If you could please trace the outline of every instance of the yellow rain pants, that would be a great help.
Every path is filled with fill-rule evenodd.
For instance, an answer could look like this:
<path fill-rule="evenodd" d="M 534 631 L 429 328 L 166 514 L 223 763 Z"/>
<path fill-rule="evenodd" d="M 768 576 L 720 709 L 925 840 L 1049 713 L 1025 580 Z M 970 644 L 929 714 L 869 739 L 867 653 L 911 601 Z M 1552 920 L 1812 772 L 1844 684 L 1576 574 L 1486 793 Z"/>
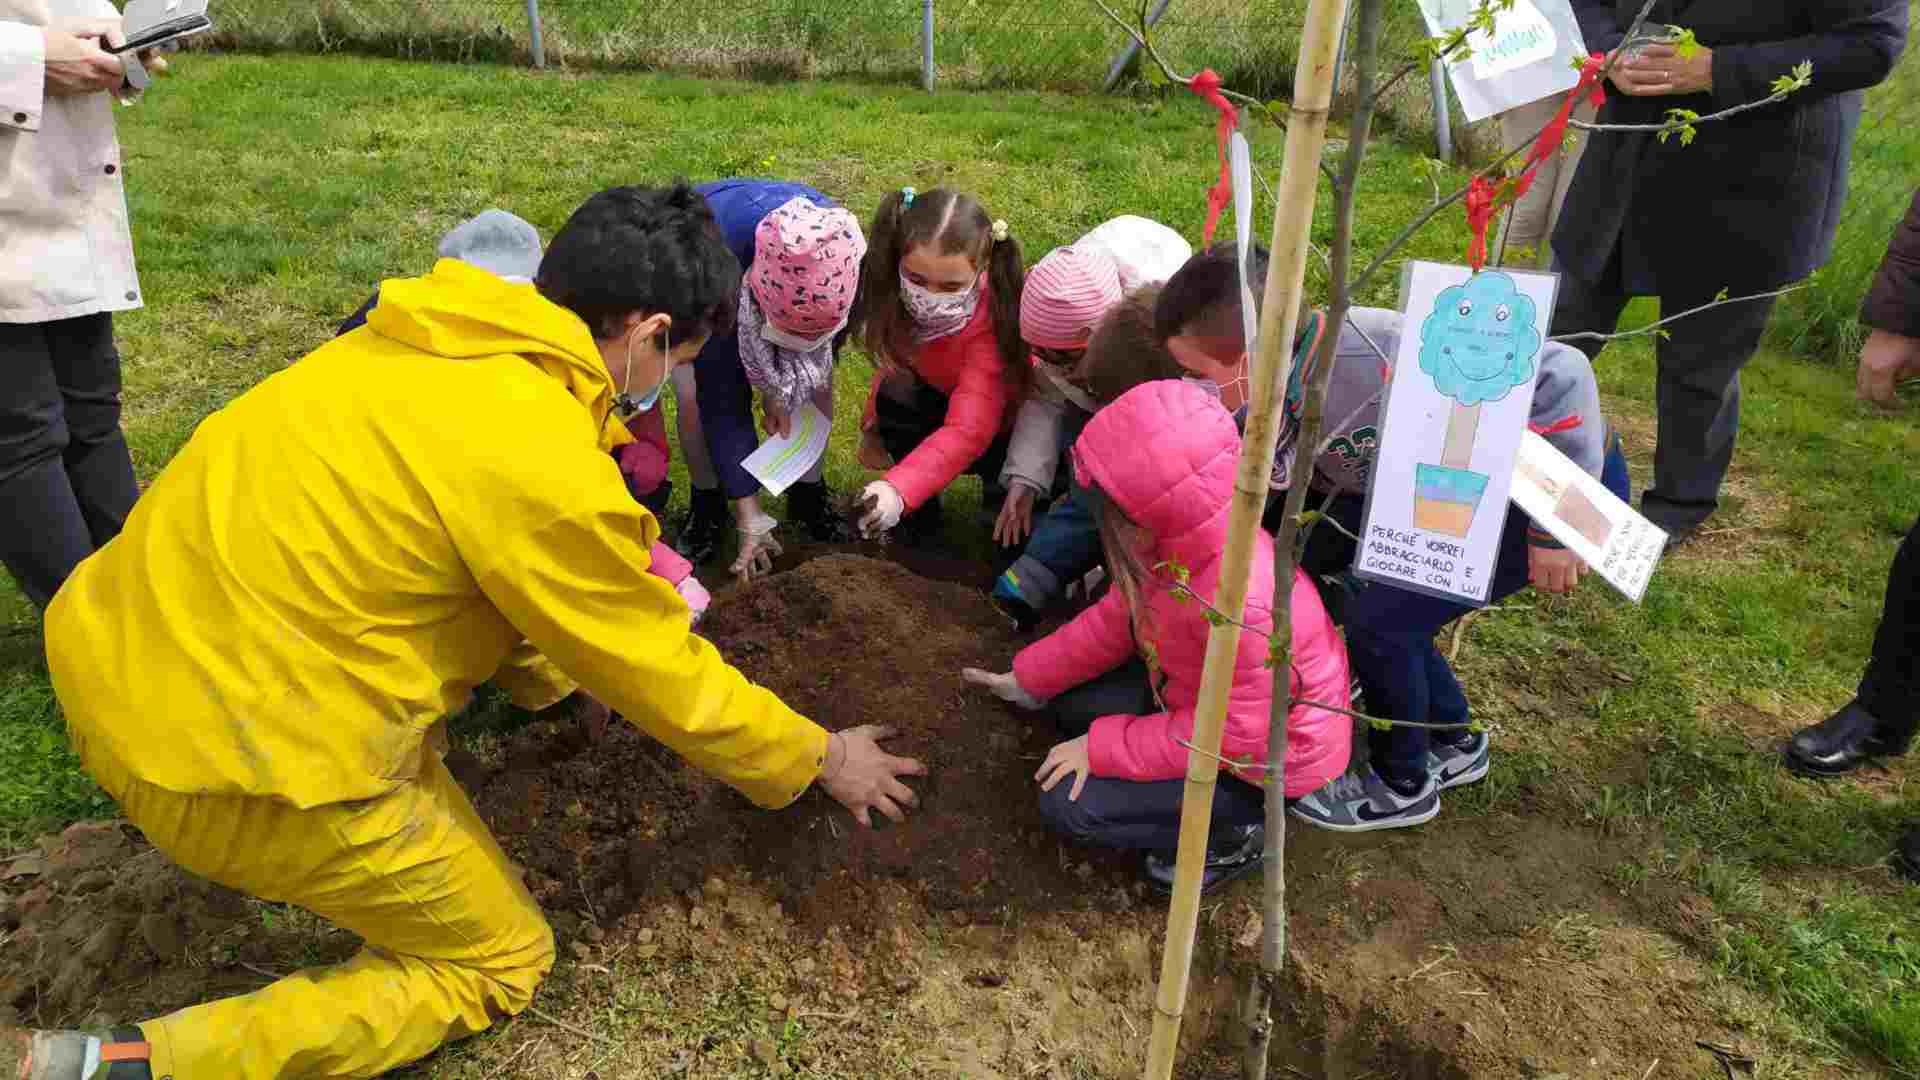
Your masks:
<path fill-rule="evenodd" d="M 201 1005 L 140 1025 L 153 1048 L 152 1075 L 180 1080 L 264 1080 L 283 1077 L 373 1077 L 425 1056 L 448 1040 L 473 1034 L 525 1008 L 554 960 L 552 931 L 497 844 L 437 755 L 427 755 L 418 778 L 374 799 L 302 809 L 266 796 L 182 795 L 140 781 L 94 741 L 75 737 L 83 763 L 140 829 L 180 865 L 211 880 L 261 898 L 298 905 L 362 936 L 367 946 L 339 966 L 296 972 L 254 993 Z"/>

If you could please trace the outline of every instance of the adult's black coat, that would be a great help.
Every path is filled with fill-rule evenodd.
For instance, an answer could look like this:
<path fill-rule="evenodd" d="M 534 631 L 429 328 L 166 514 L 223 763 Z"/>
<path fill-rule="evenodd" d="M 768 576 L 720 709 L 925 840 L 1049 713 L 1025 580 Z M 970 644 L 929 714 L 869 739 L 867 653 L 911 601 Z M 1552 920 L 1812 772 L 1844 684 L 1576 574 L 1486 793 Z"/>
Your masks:
<path fill-rule="evenodd" d="M 1556 257 L 1566 269 L 1589 281 L 1600 281 L 1617 246 L 1625 291 L 1642 295 L 1730 288 L 1736 294 L 1772 288 L 1803 278 L 1827 260 L 1845 199 L 1849 154 L 1862 109 L 1863 90 L 1885 79 L 1902 50 L 1908 27 L 1908 0 L 1658 0 L 1648 23 L 1684 25 L 1713 53 L 1711 92 L 1691 95 L 1629 97 L 1608 83 L 1608 100 L 1598 119 L 1605 123 L 1659 123 L 1673 107 L 1707 114 L 1769 96 L 1772 82 L 1803 61 L 1812 63 L 1812 83 L 1783 102 L 1698 126 L 1694 144 L 1683 147 L 1677 135 L 1662 143 L 1649 133 L 1593 132 L 1552 239 Z M 1588 49 L 1604 53 L 1620 45 L 1643 0 L 1572 0 Z"/>
<path fill-rule="evenodd" d="M 1879 270 L 1863 304 L 1862 320 L 1869 326 L 1907 337 L 1920 338 L 1920 190 L 1917 190 L 1904 220 L 1898 225 Z"/>

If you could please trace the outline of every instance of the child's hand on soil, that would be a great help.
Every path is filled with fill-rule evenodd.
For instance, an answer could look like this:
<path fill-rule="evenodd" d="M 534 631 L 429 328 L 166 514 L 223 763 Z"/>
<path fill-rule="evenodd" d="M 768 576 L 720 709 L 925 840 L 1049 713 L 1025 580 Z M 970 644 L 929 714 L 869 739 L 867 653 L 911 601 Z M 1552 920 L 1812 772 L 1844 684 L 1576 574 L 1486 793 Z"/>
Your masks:
<path fill-rule="evenodd" d="M 871 538 L 889 530 L 898 525 L 905 512 L 904 500 L 893 485 L 884 480 L 875 480 L 863 490 L 862 502 L 866 512 L 859 522 L 859 529 L 864 537 Z"/>
<path fill-rule="evenodd" d="M 730 567 L 731 572 L 744 582 L 771 573 L 774 559 L 783 554 L 783 548 L 774 535 L 779 521 L 759 510 L 756 504 L 749 508 L 738 512 L 739 554 Z"/>
<path fill-rule="evenodd" d="M 1039 710 L 1044 703 L 1021 687 L 1014 673 L 995 674 L 981 669 L 968 667 L 962 670 L 963 681 L 983 688 L 1005 701 L 1027 710 Z"/>
<path fill-rule="evenodd" d="M 1078 801 L 1090 771 L 1088 736 L 1084 735 L 1058 744 L 1051 749 L 1035 776 L 1043 792 L 1050 791 L 1067 775 L 1074 775 L 1074 781 L 1068 795 L 1069 801 Z"/>
<path fill-rule="evenodd" d="M 1529 545 L 1528 554 L 1530 582 L 1538 589 L 1552 594 L 1565 594 L 1574 591 L 1586 566 L 1583 560 L 1569 549 L 1546 548 Z"/>
<path fill-rule="evenodd" d="M 996 543 L 1003 547 L 1012 547 L 1023 543 L 1032 530 L 1032 515 L 1035 498 L 1035 489 L 1016 480 L 1010 487 L 995 525 L 993 536 Z"/>
<path fill-rule="evenodd" d="M 895 733 L 892 728 L 879 725 L 865 725 L 831 734 L 826 762 L 818 781 L 825 791 L 848 810 L 863 827 L 872 827 L 871 811 L 877 810 L 895 822 L 904 822 L 907 808 L 917 805 L 917 796 L 899 778 L 903 776 L 924 776 L 928 770 L 920 761 L 887 754 L 878 744 Z"/>

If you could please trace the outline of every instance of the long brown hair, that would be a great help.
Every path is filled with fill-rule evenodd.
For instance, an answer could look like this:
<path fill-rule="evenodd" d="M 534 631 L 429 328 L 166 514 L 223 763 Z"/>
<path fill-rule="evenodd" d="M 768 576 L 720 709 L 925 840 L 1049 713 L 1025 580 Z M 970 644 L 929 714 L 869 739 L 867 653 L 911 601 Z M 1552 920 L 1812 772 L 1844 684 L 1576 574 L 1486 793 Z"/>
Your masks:
<path fill-rule="evenodd" d="M 912 320 L 900 297 L 900 259 L 917 247 L 932 243 L 941 255 L 966 255 L 976 270 L 986 270 L 991 291 L 995 335 L 1006 381 L 1016 400 L 1024 395 L 1031 375 L 1019 329 L 1019 301 L 1024 288 L 1024 264 L 1019 241 L 1011 235 L 1000 241 L 993 240 L 993 222 L 984 207 L 970 195 L 940 188 L 914 195 L 910 206 L 903 190 L 892 191 L 881 200 L 867 234 L 869 245 L 864 261 L 857 315 L 864 319 L 864 343 L 870 356 L 886 357 L 907 368 L 913 351 Z"/>
<path fill-rule="evenodd" d="M 1136 647 L 1149 657 L 1150 666 L 1158 667 L 1150 608 L 1146 600 L 1150 579 L 1155 575 L 1146 562 L 1153 540 L 1151 533 L 1135 522 L 1097 486 L 1089 484 L 1080 491 L 1086 496 L 1101 539 L 1105 563 L 1115 588 L 1121 592 L 1127 603 Z"/>

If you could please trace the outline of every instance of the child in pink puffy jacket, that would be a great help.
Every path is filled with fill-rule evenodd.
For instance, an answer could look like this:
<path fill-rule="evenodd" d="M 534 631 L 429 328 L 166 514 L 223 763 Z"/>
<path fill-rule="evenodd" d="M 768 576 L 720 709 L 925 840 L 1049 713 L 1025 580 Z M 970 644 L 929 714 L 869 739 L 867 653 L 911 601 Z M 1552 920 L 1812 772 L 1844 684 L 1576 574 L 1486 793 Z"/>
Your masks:
<path fill-rule="evenodd" d="M 1204 390 L 1168 379 L 1141 384 L 1095 414 L 1072 449 L 1076 480 L 1091 497 L 1114 586 L 1101 600 L 1058 631 L 1018 653 L 1008 675 L 967 670 L 965 678 L 1027 708 L 1049 707 L 1066 740 L 1052 749 L 1039 771 L 1041 813 L 1056 829 L 1080 839 L 1144 852 L 1148 882 L 1170 889 L 1182 797 L 1209 626 L 1201 606 L 1175 589 L 1180 566 L 1193 593 L 1210 599 L 1218 593 L 1241 437 L 1230 414 Z M 1256 538 L 1244 625 L 1232 682 L 1221 755 L 1249 766 L 1224 768 L 1216 789 L 1206 883 L 1209 889 L 1259 869 L 1264 841 L 1265 765 L 1274 673 L 1267 667 L 1274 587 L 1272 540 L 1262 531 Z M 1346 716 L 1317 706 L 1350 707 L 1349 672 L 1345 649 L 1309 578 L 1297 572 L 1291 586 L 1294 652 L 1291 685 L 1296 704 L 1290 712 L 1283 793 L 1290 800 L 1311 793 L 1343 773 L 1349 760 L 1351 723 Z"/>

